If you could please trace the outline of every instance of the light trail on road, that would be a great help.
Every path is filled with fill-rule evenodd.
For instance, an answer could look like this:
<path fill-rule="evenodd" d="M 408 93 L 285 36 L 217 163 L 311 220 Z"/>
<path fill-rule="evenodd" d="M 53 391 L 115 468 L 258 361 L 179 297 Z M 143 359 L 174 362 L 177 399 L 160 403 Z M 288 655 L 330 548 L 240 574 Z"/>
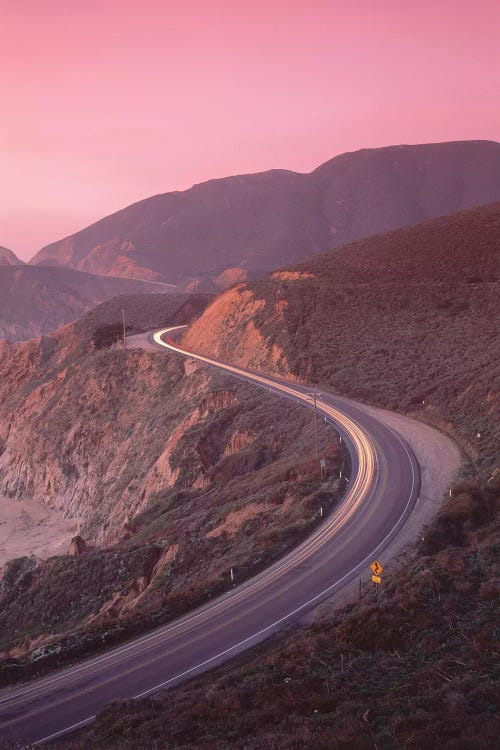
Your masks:
<path fill-rule="evenodd" d="M 239 586 L 181 618 L 107 652 L 29 683 L 0 691 L 0 737 L 10 741 L 44 743 L 89 724 L 104 705 L 112 700 L 142 697 L 172 686 L 223 662 L 277 632 L 353 580 L 394 539 L 408 518 L 419 493 L 419 470 L 415 457 L 400 436 L 357 403 L 332 394 L 321 393 L 316 398 L 317 409 L 341 434 L 351 459 L 351 473 L 344 498 L 306 540 L 268 568 Z M 178 325 L 155 332 L 151 339 L 156 347 L 199 361 L 312 408 L 313 400 L 309 388 L 186 351 L 169 337 L 186 327 Z M 151 348 L 149 337 L 135 337 L 135 347 Z"/>

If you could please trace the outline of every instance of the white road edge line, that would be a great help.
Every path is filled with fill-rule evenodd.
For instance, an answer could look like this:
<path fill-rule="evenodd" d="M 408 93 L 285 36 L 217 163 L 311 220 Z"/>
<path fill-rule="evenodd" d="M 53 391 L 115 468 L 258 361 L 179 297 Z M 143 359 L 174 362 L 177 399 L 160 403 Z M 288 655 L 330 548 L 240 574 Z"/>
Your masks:
<path fill-rule="evenodd" d="M 396 436 L 406 452 L 412 472 L 412 485 L 407 502 L 399 518 L 385 538 L 378 544 L 376 548 L 357 565 L 340 579 L 309 600 L 276 621 L 227 649 L 175 676 L 143 692 L 133 696 L 133 700 L 143 698 L 164 688 L 170 684 L 184 677 L 197 671 L 255 639 L 274 629 L 285 621 L 293 617 L 304 609 L 308 608 L 318 600 L 323 598 L 336 587 L 341 585 L 346 579 L 352 576 L 379 552 L 383 549 L 385 545 L 403 519 L 410 505 L 415 485 L 415 472 L 412 459 L 406 444 L 395 430 L 389 427 L 390 431 Z M 175 346 L 169 345 L 161 340 L 162 335 L 175 329 L 164 329 L 154 334 L 154 340 L 166 349 L 170 349 L 179 353 L 199 359 L 217 367 L 221 367 L 219 364 L 199 355 L 192 355 Z M 42 744 L 72 731 L 96 719 L 96 714 L 82 721 L 61 730 L 40 740 L 34 741 L 34 745 Z M 183 325 L 175 328 L 183 328 Z"/>
<path fill-rule="evenodd" d="M 97 715 L 93 715 L 83 720 L 68 727 L 50 735 L 44 738 L 31 743 L 29 745 L 37 745 L 45 743 L 71 732 L 88 724 L 95 720 Z"/>

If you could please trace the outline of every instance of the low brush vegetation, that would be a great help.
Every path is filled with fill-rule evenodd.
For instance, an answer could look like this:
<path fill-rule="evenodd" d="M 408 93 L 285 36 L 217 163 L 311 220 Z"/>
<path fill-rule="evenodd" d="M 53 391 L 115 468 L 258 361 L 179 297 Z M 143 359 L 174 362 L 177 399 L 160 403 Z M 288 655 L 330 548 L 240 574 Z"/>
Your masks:
<path fill-rule="evenodd" d="M 499 666 L 500 526 L 497 512 L 500 500 L 500 476 L 498 472 L 481 491 L 475 482 L 458 482 L 437 520 L 425 531 L 421 543 L 405 554 L 398 572 L 384 571 L 384 585 L 378 596 L 366 587 L 361 601 L 310 627 L 298 628 L 247 655 L 188 684 L 147 699 L 114 704 L 104 710 L 83 738 L 63 742 L 64 750 L 161 750 L 165 748 L 211 750 L 350 750 L 442 748 L 448 750 L 493 750 L 498 747 L 500 678 Z"/>
<path fill-rule="evenodd" d="M 194 317 L 202 313 L 205 308 L 213 299 L 213 295 L 170 292 L 161 294 L 150 294 L 146 301 L 143 294 L 118 296 L 96 307 L 75 323 L 75 330 L 82 340 L 83 346 L 91 341 L 96 350 L 107 348 L 123 340 L 123 311 L 125 318 L 126 335 L 132 335 L 169 325 L 183 325 L 192 321 Z"/>
<path fill-rule="evenodd" d="M 258 283 L 244 284 L 219 296 L 183 337 L 187 348 L 263 370 L 313 382 L 362 401 L 410 414 L 433 424 L 452 435 L 472 457 L 483 476 L 497 463 L 500 440 L 500 359 L 498 325 L 500 318 L 500 202 L 369 238 L 316 257 L 287 271 L 274 273 Z"/>

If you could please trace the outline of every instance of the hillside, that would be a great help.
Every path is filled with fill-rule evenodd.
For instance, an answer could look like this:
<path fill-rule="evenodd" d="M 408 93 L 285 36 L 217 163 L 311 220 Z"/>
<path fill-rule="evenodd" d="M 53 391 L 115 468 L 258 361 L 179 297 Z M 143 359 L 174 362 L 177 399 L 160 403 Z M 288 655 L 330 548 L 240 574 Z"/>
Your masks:
<path fill-rule="evenodd" d="M 193 278 L 225 281 L 224 273 L 232 279 L 247 273 L 251 278 L 363 237 L 500 199 L 500 144 L 486 141 L 471 141 L 369 149 L 344 154 L 326 162 L 308 175 L 279 170 L 212 180 L 185 191 L 157 195 L 129 206 L 68 237 L 43 247 L 30 263 L 60 265 L 100 274 L 163 280 L 186 284 Z"/>
<path fill-rule="evenodd" d="M 187 347 L 254 367 L 315 381 L 362 399 L 416 414 L 456 435 L 472 456 L 442 502 L 440 512 L 416 545 L 406 551 L 398 567 L 387 564 L 380 593 L 369 590 L 342 611 L 320 613 L 312 625 L 295 627 L 281 637 L 189 683 L 142 700 L 117 702 L 105 709 L 83 736 L 68 739 L 60 745 L 67 750 L 160 750 L 164 748 L 211 750 L 300 750 L 374 750 L 441 748 L 445 750 L 494 750 L 498 747 L 500 678 L 498 644 L 500 560 L 500 471 L 498 467 L 499 301 L 500 203 L 363 240 L 268 277 L 257 284 L 243 284 L 219 296 L 182 338 Z"/>
<path fill-rule="evenodd" d="M 24 265 L 23 261 L 20 260 L 12 251 L 5 247 L 0 246 L 0 266 L 5 265 Z"/>
<path fill-rule="evenodd" d="M 239 581 L 257 572 L 300 540 L 319 522 L 318 491 L 326 508 L 336 503 L 344 486 L 337 476 L 343 457 L 334 431 L 320 424 L 320 444 L 327 458 L 327 477 L 322 480 L 312 452 L 314 425 L 310 411 L 281 400 L 174 355 L 116 347 L 116 327 L 120 328 L 120 303 L 125 305 L 130 333 L 152 320 L 159 326 L 190 321 L 209 300 L 202 295 L 169 295 L 123 298 L 106 303 L 48 337 L 23 343 L 0 342 L 0 494 L 11 500 L 34 499 L 79 522 L 79 537 L 67 545 L 68 554 L 41 560 L 28 553 L 0 568 L 0 685 L 85 654 L 174 617 L 228 588 L 228 570 L 233 567 Z"/>
<path fill-rule="evenodd" d="M 277 272 L 258 283 L 237 286 L 220 295 L 182 339 L 188 348 L 263 370 L 285 374 L 332 387 L 343 394 L 394 409 L 419 415 L 453 434 L 486 471 L 493 469 L 500 437 L 498 418 L 500 373 L 500 345 L 497 333 L 500 314 L 500 204 L 496 203 L 369 238 L 314 258 L 287 271 Z"/>
<path fill-rule="evenodd" d="M 169 288 L 138 280 L 115 278 L 107 278 L 66 268 L 50 268 L 25 265 L 20 266 L 0 265 L 0 338 L 11 340 L 24 340 L 49 333 L 64 324 L 81 316 L 84 312 L 105 300 L 121 294 L 148 294 L 166 290 Z"/>

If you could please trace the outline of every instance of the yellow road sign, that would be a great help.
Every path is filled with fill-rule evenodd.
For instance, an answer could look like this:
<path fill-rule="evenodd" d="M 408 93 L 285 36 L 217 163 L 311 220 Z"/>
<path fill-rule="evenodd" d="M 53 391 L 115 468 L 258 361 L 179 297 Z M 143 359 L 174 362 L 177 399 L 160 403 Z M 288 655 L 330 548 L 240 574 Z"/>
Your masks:
<path fill-rule="evenodd" d="M 372 575 L 371 579 L 374 583 L 379 584 L 381 583 L 381 577 L 376 575 Z"/>
<path fill-rule="evenodd" d="M 380 575 L 383 570 L 383 567 L 379 561 L 375 560 L 370 566 L 371 569 L 376 576 Z"/>

